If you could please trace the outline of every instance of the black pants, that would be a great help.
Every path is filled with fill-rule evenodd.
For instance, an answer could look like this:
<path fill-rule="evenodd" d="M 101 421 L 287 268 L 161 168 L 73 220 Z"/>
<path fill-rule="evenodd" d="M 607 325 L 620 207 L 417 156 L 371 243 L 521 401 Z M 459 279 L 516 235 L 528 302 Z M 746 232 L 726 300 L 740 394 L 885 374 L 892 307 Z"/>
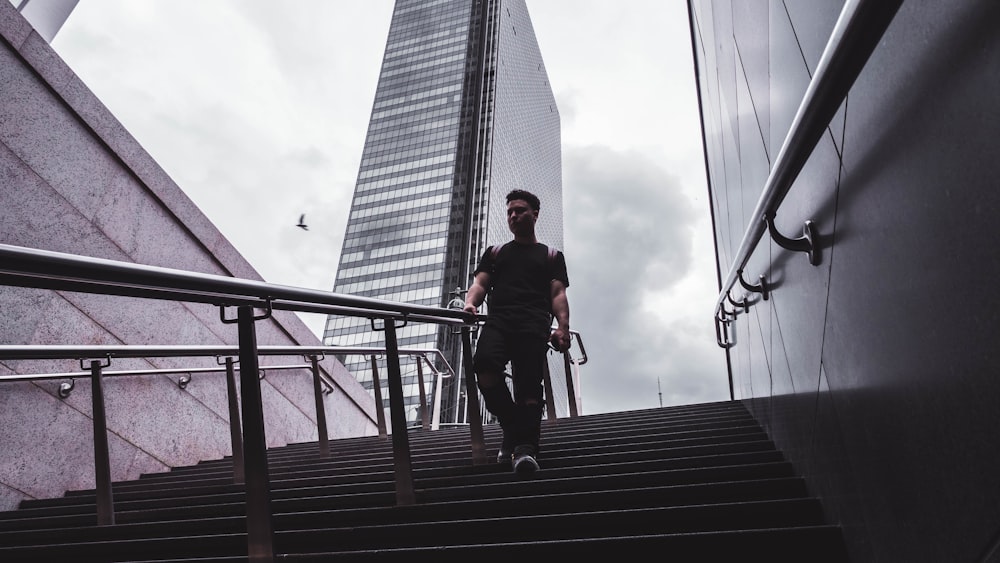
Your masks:
<path fill-rule="evenodd" d="M 533 445 L 537 451 L 539 446 L 541 414 L 544 402 L 542 381 L 548 347 L 545 339 L 535 335 L 501 331 L 487 324 L 481 331 L 477 342 L 473 365 L 476 374 L 485 372 L 512 377 L 513 397 L 502 382 L 492 387 L 484 387 L 480 381 L 479 386 L 488 410 L 497 417 L 504 432 L 504 448 L 509 449 L 521 445 Z M 508 362 L 512 365 L 512 374 L 505 374 L 505 368 Z"/>

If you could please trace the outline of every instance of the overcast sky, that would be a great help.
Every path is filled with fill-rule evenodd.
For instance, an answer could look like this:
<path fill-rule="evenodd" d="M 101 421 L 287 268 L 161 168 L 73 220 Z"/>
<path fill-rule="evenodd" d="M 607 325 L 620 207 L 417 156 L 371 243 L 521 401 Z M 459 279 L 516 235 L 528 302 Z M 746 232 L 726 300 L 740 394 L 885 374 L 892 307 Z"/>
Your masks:
<path fill-rule="evenodd" d="M 54 48 L 153 157 L 268 282 L 325 290 L 332 288 L 393 6 L 392 0 L 199 0 L 81 0 L 53 42 Z M 526 0 L 562 119 L 565 248 L 570 278 L 571 326 L 583 335 L 589 362 L 581 367 L 583 413 L 589 414 L 729 399 L 724 352 L 716 345 L 712 314 L 718 293 L 686 5 L 683 0 Z M 326 320 L 321 315 L 301 315 L 319 336 Z M 300 213 L 306 213 L 309 232 L 294 227 Z"/>

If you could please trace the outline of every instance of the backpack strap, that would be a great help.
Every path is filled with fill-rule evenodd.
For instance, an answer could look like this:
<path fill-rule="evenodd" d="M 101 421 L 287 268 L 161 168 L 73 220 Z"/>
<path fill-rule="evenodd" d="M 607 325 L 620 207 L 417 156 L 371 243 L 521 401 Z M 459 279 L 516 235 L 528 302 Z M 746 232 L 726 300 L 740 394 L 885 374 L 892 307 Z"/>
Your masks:
<path fill-rule="evenodd" d="M 491 258 L 495 261 L 503 245 L 493 245 L 489 247 L 489 251 Z M 550 264 L 554 263 L 556 256 L 558 251 L 554 247 L 548 246 L 548 263 Z"/>

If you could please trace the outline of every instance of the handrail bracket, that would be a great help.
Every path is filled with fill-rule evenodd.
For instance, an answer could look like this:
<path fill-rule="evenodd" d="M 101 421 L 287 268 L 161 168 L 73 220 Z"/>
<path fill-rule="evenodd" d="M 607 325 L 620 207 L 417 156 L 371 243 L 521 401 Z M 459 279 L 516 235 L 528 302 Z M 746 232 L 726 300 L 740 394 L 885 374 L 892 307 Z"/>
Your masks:
<path fill-rule="evenodd" d="M 265 300 L 264 307 L 257 307 L 266 310 L 262 315 L 255 315 L 251 318 L 254 322 L 269 319 L 273 313 L 272 297 L 266 297 Z M 219 305 L 220 315 L 220 321 L 225 324 L 235 324 L 239 322 L 239 318 L 227 318 L 225 312 L 227 307 L 224 303 Z"/>
<path fill-rule="evenodd" d="M 714 322 L 718 347 L 727 349 L 733 346 L 733 342 L 729 337 L 728 326 L 731 321 L 729 314 L 722 306 L 722 317 L 718 316 L 718 315 L 714 317 Z"/>
<path fill-rule="evenodd" d="M 762 294 L 762 299 L 766 301 L 769 299 L 769 287 L 768 287 L 765 275 L 761 274 L 758 278 L 758 285 L 752 285 L 743 278 L 743 270 L 739 269 L 737 272 L 737 278 L 743 288 L 750 292 Z"/>
<path fill-rule="evenodd" d="M 98 367 L 103 368 L 111 367 L 112 359 L 112 355 L 110 354 L 105 355 L 103 360 L 99 360 L 96 358 L 78 358 L 79 363 L 83 372 L 92 369 L 92 361 L 98 361 Z"/>
<path fill-rule="evenodd" d="M 778 232 L 774 224 L 774 218 L 775 214 L 773 211 L 764 215 L 763 219 L 767 226 L 770 235 L 776 244 L 787 250 L 799 252 L 806 252 L 811 265 L 815 266 L 819 265 L 819 253 L 816 244 L 818 237 L 814 223 L 810 220 L 805 221 L 803 227 L 803 233 L 801 237 L 794 239 L 789 238 Z"/>
<path fill-rule="evenodd" d="M 392 320 L 394 329 L 399 329 L 407 326 L 409 321 L 408 315 L 404 314 L 403 317 L 402 324 L 396 324 L 395 320 L 389 319 L 383 319 L 371 318 L 369 319 L 373 332 L 387 332 L 389 320 Z M 378 319 L 383 321 L 381 329 L 376 323 Z"/>
<path fill-rule="evenodd" d="M 738 302 L 732 299 L 731 295 L 727 293 L 727 299 L 734 307 L 739 308 L 743 308 L 745 313 L 749 313 L 749 295 L 745 295 L 742 301 Z"/>
<path fill-rule="evenodd" d="M 66 382 L 61 383 L 58 389 L 58 394 L 61 399 L 65 399 L 68 398 L 75 387 L 75 378 L 70 378 L 68 383 Z"/>

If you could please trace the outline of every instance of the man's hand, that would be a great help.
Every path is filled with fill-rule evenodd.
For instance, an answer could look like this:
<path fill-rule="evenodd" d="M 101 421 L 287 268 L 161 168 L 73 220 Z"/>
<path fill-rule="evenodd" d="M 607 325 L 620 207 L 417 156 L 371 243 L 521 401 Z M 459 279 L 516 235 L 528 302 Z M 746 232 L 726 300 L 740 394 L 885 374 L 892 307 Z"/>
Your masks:
<path fill-rule="evenodd" d="M 477 319 L 477 313 L 478 305 L 484 302 L 490 286 L 490 276 L 485 272 L 478 272 L 475 277 L 472 284 L 466 292 L 465 301 L 464 312 L 470 314 L 473 321 Z"/>
<path fill-rule="evenodd" d="M 571 340 L 571 336 L 568 329 L 557 328 L 550 334 L 549 341 L 555 349 L 561 352 L 565 352 L 570 348 Z"/>

